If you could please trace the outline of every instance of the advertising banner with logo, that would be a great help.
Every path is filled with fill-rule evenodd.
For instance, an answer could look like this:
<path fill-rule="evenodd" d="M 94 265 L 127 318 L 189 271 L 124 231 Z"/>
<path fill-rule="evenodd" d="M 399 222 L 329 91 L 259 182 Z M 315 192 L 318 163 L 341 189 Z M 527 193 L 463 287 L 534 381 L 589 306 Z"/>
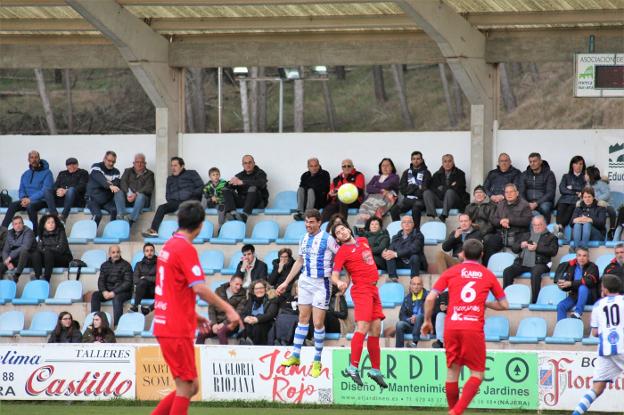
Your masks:
<path fill-rule="evenodd" d="M 283 367 L 279 364 L 290 356 L 290 348 L 283 347 L 231 346 L 204 346 L 201 351 L 201 362 L 203 378 L 202 393 L 204 400 L 231 400 L 235 399 L 272 401 L 286 403 L 307 403 L 332 404 L 332 365 L 331 352 L 324 351 L 322 360 L 323 368 L 320 378 L 313 378 L 309 376 L 314 353 L 313 348 L 305 347 L 302 353 L 300 366 Z"/>
<path fill-rule="evenodd" d="M 584 393 L 592 388 L 592 380 L 597 354 L 592 352 L 575 352 L 542 351 L 538 353 L 539 371 L 539 383 L 540 409 L 563 410 L 573 410 Z M 590 411 L 596 411 L 624 413 L 624 375 L 620 375 L 613 383 L 609 384 L 601 397 L 592 404 Z"/>
<path fill-rule="evenodd" d="M 118 344 L 0 344 L 0 399 L 9 400 L 97 400 L 118 398 L 135 399 L 135 346 Z"/>
<path fill-rule="evenodd" d="M 620 134 L 613 134 L 604 138 L 606 144 L 605 152 L 609 153 L 604 155 L 608 162 L 608 169 L 606 174 L 609 181 L 609 187 L 611 191 L 624 192 L 624 131 Z M 617 205 L 624 201 L 618 200 L 613 200 L 613 196 L 611 201 L 617 209 Z"/>
<path fill-rule="evenodd" d="M 359 387 L 344 373 L 349 357 L 349 349 L 333 349 L 333 395 L 335 404 L 446 407 L 445 385 L 446 373 L 446 361 L 444 353 L 440 351 L 416 350 L 382 350 L 382 358 L 381 369 L 389 386 L 388 390 L 381 392 L 379 388 L 365 373 L 370 367 L 368 355 L 364 354 L 361 365 L 365 369 L 361 376 L 365 386 Z M 494 351 L 488 351 L 485 377 L 480 389 L 471 406 L 473 408 L 523 409 L 532 410 L 538 408 L 538 393 L 536 379 L 537 355 L 533 353 Z M 469 378 L 469 371 L 465 369 L 460 379 L 460 386 Z"/>

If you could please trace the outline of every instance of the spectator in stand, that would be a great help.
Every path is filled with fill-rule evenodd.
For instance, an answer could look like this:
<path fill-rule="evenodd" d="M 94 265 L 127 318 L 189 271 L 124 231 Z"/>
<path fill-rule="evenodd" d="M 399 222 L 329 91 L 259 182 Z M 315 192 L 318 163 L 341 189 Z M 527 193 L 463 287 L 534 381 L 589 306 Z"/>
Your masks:
<path fill-rule="evenodd" d="M 444 333 L 444 324 L 446 316 L 446 312 L 448 307 L 448 291 L 443 291 L 438 297 L 435 302 L 434 311 L 432 315 L 432 320 L 435 324 L 434 323 L 435 328 L 436 340 L 432 344 L 432 348 L 444 348 L 443 340 L 439 340 L 444 336 L 440 335 Z"/>
<path fill-rule="evenodd" d="M 594 189 L 588 186 L 583 189 L 581 193 L 581 200 L 578 205 L 574 210 L 570 224 L 572 227 L 572 235 L 575 248 L 581 247 L 587 248 L 590 240 L 604 240 L 605 236 L 606 217 L 607 213 L 606 208 L 600 205 L 595 197 Z"/>
<path fill-rule="evenodd" d="M 146 168 L 146 159 L 144 154 L 139 153 L 134 156 L 133 166 L 125 169 L 120 181 L 120 191 L 115 193 L 114 198 L 119 218 L 123 217 L 127 206 L 133 208 L 129 216 L 129 223 L 131 227 L 138 219 L 144 207 L 149 207 L 155 183 L 154 178 L 154 173 L 150 170 Z"/>
<path fill-rule="evenodd" d="M 73 258 L 68 242 L 65 230 L 63 224 L 57 216 L 48 213 L 41 218 L 38 228 L 38 241 L 35 249 L 32 254 L 32 264 L 36 275 L 41 275 L 43 265 L 43 278 L 49 282 L 51 278 L 52 272 L 54 267 L 68 267 Z"/>
<path fill-rule="evenodd" d="M 624 243 L 618 243 L 615 247 L 614 252 L 615 256 L 605 268 L 602 275 L 610 274 L 619 277 L 621 284 L 622 290 L 619 294 L 624 294 Z"/>
<path fill-rule="evenodd" d="M 201 201 L 202 194 L 203 182 L 197 171 L 184 169 L 185 164 L 183 159 L 179 157 L 171 157 L 171 170 L 172 174 L 167 178 L 166 189 L 166 203 L 159 205 L 153 218 L 150 228 L 141 234 L 145 237 L 154 237 L 158 236 L 158 229 L 165 215 L 176 211 L 181 203 L 188 200 L 196 200 Z"/>
<path fill-rule="evenodd" d="M 8 230 L 6 240 L 3 247 L 2 254 L 2 263 L 0 263 L 0 278 L 1 280 L 7 270 L 14 270 L 13 279 L 17 284 L 18 280 L 25 267 L 32 263 L 32 259 L 35 243 L 35 236 L 32 230 L 24 225 L 22 216 L 14 216 L 12 220 L 12 229 Z M 36 273 L 35 278 L 39 279 L 41 275 Z"/>
<path fill-rule="evenodd" d="M 243 288 L 247 289 L 253 281 L 260 280 L 267 280 L 268 268 L 264 262 L 256 257 L 255 252 L 255 247 L 250 244 L 245 244 L 241 250 L 243 256 L 236 269 L 235 275 L 240 276 L 243 280 Z"/>
<path fill-rule="evenodd" d="M 387 249 L 390 243 L 390 237 L 388 231 L 383 228 L 382 220 L 377 217 L 372 217 L 367 221 L 363 236 L 367 238 L 370 247 L 373 254 L 373 257 L 378 270 L 386 270 L 386 260 L 382 257 L 383 251 Z"/>
<path fill-rule="evenodd" d="M 614 207 L 610 205 L 610 194 L 609 183 L 601 178 L 600 170 L 594 166 L 587 167 L 585 177 L 587 185 L 593 188 L 595 192 L 595 197 L 600 205 L 606 208 L 607 213 L 609 220 L 609 226 L 607 236 L 609 240 L 614 239 L 615 230 L 617 221 L 617 215 Z"/>
<path fill-rule="evenodd" d="M 521 197 L 527 201 L 534 215 L 540 214 L 544 216 L 547 224 L 551 222 L 551 214 L 554 204 L 556 189 L 556 179 L 553 172 L 550 169 L 548 162 L 542 159 L 540 153 L 535 152 L 530 154 L 528 158 L 529 164 L 526 170 L 521 174 L 520 181 Z"/>
<path fill-rule="evenodd" d="M 332 228 L 336 225 L 339 224 L 343 224 L 347 223 L 347 221 L 346 216 L 340 213 L 334 213 L 329 219 L 326 223 L 327 223 L 327 225 L 325 231 L 329 233 L 330 233 Z"/>
<path fill-rule="evenodd" d="M 520 188 L 521 176 L 521 171 L 511 165 L 512 163 L 509 155 L 505 153 L 501 153 L 498 158 L 498 164 L 497 168 L 489 172 L 483 185 L 487 194 L 492 202 L 497 204 L 505 199 L 504 192 L 506 184 L 513 184 Z"/>
<path fill-rule="evenodd" d="M 241 315 L 245 326 L 245 332 L 240 344 L 255 345 L 268 345 L 268 334 L 272 327 L 278 310 L 276 295 L 274 291 L 268 292 L 268 283 L 264 280 L 256 280 L 250 285 L 249 298 Z"/>
<path fill-rule="evenodd" d="M 17 211 L 26 211 L 33 226 L 33 230 L 35 233 L 38 220 L 38 211 L 46 206 L 45 195 L 47 191 L 53 187 L 53 177 L 46 160 L 41 160 L 39 152 L 32 150 L 28 155 L 29 168 L 21 176 L 19 188 L 19 200 L 13 202 L 9 205 L 1 226 L 8 227 Z"/>
<path fill-rule="evenodd" d="M 65 222 L 69 214 L 72 207 L 85 207 L 85 196 L 88 180 L 89 182 L 89 174 L 86 170 L 79 168 L 78 159 L 71 157 L 66 160 L 66 170 L 60 172 L 52 188 L 48 189 L 45 194 L 45 200 L 50 214 L 58 215 L 57 207 L 63 206 L 62 212 L 58 218 L 63 222 Z"/>
<path fill-rule="evenodd" d="M 117 211 L 114 198 L 115 193 L 120 192 L 120 171 L 114 166 L 116 162 L 117 156 L 115 152 L 110 150 L 105 153 L 103 161 L 92 165 L 87 186 L 87 205 L 92 215 L 94 221 L 99 225 L 102 217 L 102 209 L 106 209 L 110 213 L 111 221 L 116 220 L 118 213 L 124 214 Z"/>
<path fill-rule="evenodd" d="M 559 185 L 560 197 L 557 204 L 557 215 L 556 219 L 558 226 L 557 232 L 559 239 L 563 239 L 563 228 L 570 224 L 577 202 L 580 200 L 581 192 L 586 185 L 585 178 L 586 165 L 582 156 L 578 155 L 572 158 L 569 164 L 569 172 L 563 175 Z"/>
<path fill-rule="evenodd" d="M 394 282 L 398 282 L 397 268 L 409 268 L 412 276 L 418 276 L 421 270 L 427 270 L 427 263 L 424 251 L 424 237 L 418 228 L 416 228 L 412 217 L 405 215 L 401 220 L 401 230 L 395 235 L 393 235 L 388 249 L 382 251 L 382 256 L 386 261 L 386 266 L 390 279 Z"/>
<path fill-rule="evenodd" d="M 6 227 L 2 226 L 0 226 L 0 253 L 1 253 L 4 246 L 4 244 L 6 240 L 8 232 L 8 230 Z"/>
<path fill-rule="evenodd" d="M 268 278 L 268 282 L 271 287 L 277 287 L 283 283 L 290 272 L 295 261 L 292 255 L 292 250 L 289 248 L 283 248 L 278 251 L 278 257 L 272 261 L 272 270 Z M 286 289 L 290 292 L 290 287 Z M 293 280 L 292 284 L 293 282 L 297 280 Z"/>
<path fill-rule="evenodd" d="M 399 320 L 396 324 L 396 348 L 403 348 L 405 344 L 404 336 L 405 332 L 411 332 L 413 339 L 409 344 L 409 348 L 416 348 L 420 335 L 420 329 L 424 320 L 424 301 L 428 293 L 423 287 L 423 282 L 421 277 L 417 276 L 413 276 L 410 281 L 408 294 L 405 296 L 399 312 Z"/>
<path fill-rule="evenodd" d="M 109 325 L 108 319 L 105 313 L 99 311 L 94 314 L 92 326 L 91 324 L 82 336 L 82 343 L 116 343 L 116 337 Z"/>
<path fill-rule="evenodd" d="M 342 328 L 348 317 L 348 306 L 344 295 L 338 290 L 336 286 L 332 284 L 331 287 L 331 292 L 329 306 L 325 316 L 324 325 L 326 333 L 341 333 L 345 331 Z M 313 339 L 314 328 L 310 327 L 308 335 L 308 339 Z"/>
<path fill-rule="evenodd" d="M 135 266 L 133 274 L 134 291 L 135 295 L 134 300 L 134 305 L 130 306 L 130 311 L 134 312 L 138 312 L 140 306 L 141 314 L 148 315 L 153 309 L 153 305 L 149 306 L 142 306 L 140 302 L 144 299 L 155 299 L 156 273 L 156 269 L 157 257 L 155 253 L 155 246 L 151 243 L 146 243 L 143 247 L 144 256 Z"/>
<path fill-rule="evenodd" d="M 542 282 L 542 276 L 550 271 L 549 265 L 553 257 L 557 255 L 559 247 L 557 237 L 548 231 L 546 221 L 542 215 L 533 217 L 531 224 L 532 228 L 530 233 L 520 234 L 512 247 L 512 251 L 518 255 L 513 264 L 506 268 L 503 273 L 503 288 L 513 284 L 515 278 L 526 272 L 531 273 L 531 304 L 536 303 Z"/>
<path fill-rule="evenodd" d="M 383 158 L 379 164 L 378 174 L 373 177 L 366 187 L 366 192 L 368 195 L 360 207 L 354 228 L 361 229 L 365 227 L 366 221 L 372 217 L 383 218 L 388 211 L 392 208 L 398 197 L 399 185 L 399 177 L 396 173 L 396 169 L 393 162 L 390 158 Z"/>
<path fill-rule="evenodd" d="M 206 201 L 206 208 L 217 208 L 219 214 L 218 217 L 218 222 L 221 226 L 225 221 L 225 217 L 223 209 L 224 207 L 224 202 L 223 191 L 227 185 L 227 181 L 221 179 L 220 170 L 216 167 L 210 168 L 208 173 L 209 177 L 209 181 L 204 185 L 203 194 Z"/>
<path fill-rule="evenodd" d="M 322 213 L 322 222 L 327 221 L 334 213 L 339 213 L 346 218 L 348 214 L 348 209 L 353 208 L 359 208 L 364 199 L 365 183 L 365 178 L 363 174 L 355 169 L 353 162 L 349 159 L 344 159 L 341 164 L 342 172 L 331 181 L 330 190 L 327 197 L 328 201 Z M 343 203 L 338 199 L 337 194 L 340 187 L 347 183 L 351 183 L 357 187 L 359 195 L 355 202 L 347 205 Z"/>
<path fill-rule="evenodd" d="M 287 346 L 293 344 L 294 333 L 297 326 L 299 317 L 298 300 L 298 284 L 290 284 L 288 289 L 281 295 L 277 297 L 278 311 L 273 331 L 273 343 L 276 345 Z"/>
<path fill-rule="evenodd" d="M 447 238 L 442 244 L 442 251 L 439 251 L 436 255 L 437 272 L 440 274 L 448 268 L 461 262 L 462 262 L 463 258 L 462 250 L 464 241 L 470 239 L 476 239 L 482 242 L 482 239 L 480 231 L 474 227 L 469 215 L 467 213 L 463 213 L 458 216 L 459 225 L 458 228 L 450 232 Z M 451 255 L 445 253 L 444 251 L 451 251 Z"/>
<path fill-rule="evenodd" d="M 247 221 L 247 216 L 252 214 L 253 208 L 263 208 L 267 206 L 269 195 L 267 184 L 268 181 L 266 173 L 255 164 L 254 158 L 250 155 L 244 155 L 242 159 L 243 170 L 230 179 L 227 187 L 223 189 L 224 205 L 224 215 L 230 213 L 236 220 Z M 243 213 L 236 213 L 235 208 L 243 208 Z"/>
<path fill-rule="evenodd" d="M 505 200 L 497 205 L 494 213 L 491 218 L 491 222 L 495 230 L 495 233 L 484 236 L 485 253 L 484 254 L 483 263 L 487 264 L 491 255 L 498 252 L 505 247 L 512 247 L 520 234 L 528 232 L 532 217 L 532 214 L 528 202 L 519 197 L 519 192 L 515 184 L 507 184 L 504 190 Z"/>
<path fill-rule="evenodd" d="M 204 344 L 207 338 L 217 336 L 220 345 L 228 345 L 228 336 L 238 330 L 238 326 L 231 330 L 229 329 L 226 314 L 212 304 L 209 304 L 208 309 L 209 320 L 211 324 L 209 333 L 205 334 L 200 333 L 197 338 L 196 344 Z M 242 287 L 242 281 L 241 276 L 233 275 L 228 282 L 223 283 L 215 290 L 215 294 L 223 300 L 230 304 L 239 314 L 242 313 L 246 298 L 246 292 Z"/>
<path fill-rule="evenodd" d="M 470 201 L 470 197 L 466 190 L 465 172 L 455 166 L 453 154 L 445 154 L 442 158 L 442 165 L 438 171 L 433 174 L 429 188 L 423 192 L 423 196 L 427 214 L 429 217 L 436 218 L 436 208 L 442 208 L 442 212 L 438 217 L 444 223 L 449 215 L 449 209 L 456 209 L 463 211 L 465 207 Z"/>
<path fill-rule="evenodd" d="M 401 177 L 399 186 L 400 192 L 403 196 L 403 199 L 395 204 L 390 211 L 393 222 L 394 221 L 400 220 L 400 214 L 411 210 L 413 221 L 416 227 L 420 228 L 421 216 L 422 212 L 425 208 L 425 203 L 423 199 L 424 191 L 429 188 L 431 180 L 431 174 L 427 167 L 420 151 L 413 151 L 411 155 L 411 163 L 409 168 L 404 171 Z"/>
<path fill-rule="evenodd" d="M 465 212 L 469 215 L 474 227 L 479 230 L 482 237 L 483 237 L 494 232 L 494 228 L 491 222 L 491 218 L 496 209 L 496 205 L 488 200 L 487 195 L 483 186 L 479 185 L 473 190 L 474 201 L 466 207 Z"/>
<path fill-rule="evenodd" d="M 577 248 L 576 253 L 576 258 L 569 261 L 560 263 L 555 274 L 554 282 L 562 290 L 568 292 L 568 296 L 557 305 L 557 321 L 567 317 L 567 313 L 570 309 L 575 308 L 569 317 L 581 319 L 585 305 L 592 305 L 600 297 L 600 288 L 599 271 L 596 265 L 589 260 L 589 252 L 587 248 Z"/>
<path fill-rule="evenodd" d="M 304 221 L 304 210 L 313 209 L 320 210 L 324 208 L 327 202 L 330 185 L 330 176 L 328 172 L 322 168 L 317 158 L 310 158 L 307 162 L 308 170 L 301 175 L 299 187 L 297 193 L 297 210 L 293 218 L 298 221 Z"/>
<path fill-rule="evenodd" d="M 115 326 L 123 313 L 123 306 L 126 301 L 130 300 L 132 296 L 133 276 L 131 265 L 127 261 L 122 258 L 119 245 L 111 245 L 109 248 L 109 258 L 100 267 L 100 271 L 98 281 L 98 290 L 93 293 L 91 299 L 91 311 L 96 312 L 100 311 L 101 303 L 105 301 L 112 300 Z"/>
<path fill-rule="evenodd" d="M 82 343 L 82 335 L 78 321 L 74 321 L 72 315 L 66 311 L 59 312 L 59 314 L 57 323 L 48 340 L 48 343 Z"/>

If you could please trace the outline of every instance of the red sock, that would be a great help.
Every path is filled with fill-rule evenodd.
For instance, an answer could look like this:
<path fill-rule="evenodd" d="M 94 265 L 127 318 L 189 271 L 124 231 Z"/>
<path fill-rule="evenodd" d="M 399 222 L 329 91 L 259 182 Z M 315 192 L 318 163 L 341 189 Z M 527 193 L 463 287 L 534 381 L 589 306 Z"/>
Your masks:
<path fill-rule="evenodd" d="M 448 408 L 451 409 L 455 406 L 459 398 L 459 391 L 458 382 L 456 381 L 454 382 L 446 382 L 446 395 L 448 404 Z"/>
<path fill-rule="evenodd" d="M 156 408 L 154 410 L 151 415 L 169 415 L 171 407 L 176 396 L 176 391 L 174 390 L 160 401 Z"/>
<path fill-rule="evenodd" d="M 351 365 L 357 368 L 359 365 L 360 358 L 362 353 L 365 334 L 356 331 L 351 341 L 351 359 L 350 361 Z"/>
<path fill-rule="evenodd" d="M 371 363 L 372 369 L 380 370 L 380 352 L 379 337 L 374 337 L 369 335 L 367 342 L 367 349 Z"/>
<path fill-rule="evenodd" d="M 463 388 L 462 394 L 458 401 L 453 408 L 454 413 L 457 415 L 461 415 L 466 409 L 476 394 L 478 393 L 480 385 L 482 381 L 481 379 L 471 376 L 466 383 Z"/>
<path fill-rule="evenodd" d="M 188 415 L 188 410 L 190 403 L 190 399 L 186 397 L 180 396 L 176 396 L 170 411 L 169 415 Z"/>

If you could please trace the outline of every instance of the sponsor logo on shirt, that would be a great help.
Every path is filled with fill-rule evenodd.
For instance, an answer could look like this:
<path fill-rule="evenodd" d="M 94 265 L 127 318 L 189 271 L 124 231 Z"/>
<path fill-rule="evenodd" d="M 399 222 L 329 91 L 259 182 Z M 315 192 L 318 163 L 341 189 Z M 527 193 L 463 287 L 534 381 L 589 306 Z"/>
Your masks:
<path fill-rule="evenodd" d="M 462 268 L 461 273 L 462 274 L 460 274 L 462 278 L 471 279 L 479 279 L 483 278 L 483 275 L 481 271 L 466 269 L 467 268 Z"/>

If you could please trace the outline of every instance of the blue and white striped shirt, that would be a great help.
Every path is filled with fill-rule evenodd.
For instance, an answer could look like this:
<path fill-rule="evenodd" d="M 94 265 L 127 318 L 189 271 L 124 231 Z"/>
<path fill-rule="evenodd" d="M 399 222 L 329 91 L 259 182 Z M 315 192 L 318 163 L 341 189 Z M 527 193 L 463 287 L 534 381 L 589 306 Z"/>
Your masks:
<path fill-rule="evenodd" d="M 599 342 L 598 351 L 599 356 L 608 356 L 620 354 L 624 354 L 624 295 L 616 295 L 604 297 L 594 304 L 591 317 L 591 327 L 598 329 L 598 338 Z"/>
<path fill-rule="evenodd" d="M 320 231 L 314 235 L 307 233 L 301 239 L 299 247 L 299 254 L 303 259 L 304 263 L 301 275 L 310 278 L 330 278 L 332 271 L 333 256 L 337 251 L 338 247 L 333 237 L 324 231 Z"/>

